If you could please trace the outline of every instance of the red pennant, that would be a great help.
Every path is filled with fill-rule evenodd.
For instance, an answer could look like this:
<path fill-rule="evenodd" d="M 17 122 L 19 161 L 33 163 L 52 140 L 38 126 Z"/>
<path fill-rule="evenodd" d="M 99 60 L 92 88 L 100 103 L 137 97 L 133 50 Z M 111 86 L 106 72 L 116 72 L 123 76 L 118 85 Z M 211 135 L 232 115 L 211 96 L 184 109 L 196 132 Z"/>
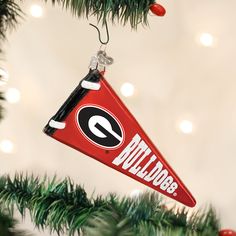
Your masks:
<path fill-rule="evenodd" d="M 69 97 L 56 114 L 49 122 L 45 128 L 44 132 L 59 141 L 91 157 L 152 188 L 157 191 L 186 205 L 192 207 L 197 203 L 191 194 L 165 160 L 162 155 L 154 145 L 114 91 L 98 70 L 91 70 Z"/>

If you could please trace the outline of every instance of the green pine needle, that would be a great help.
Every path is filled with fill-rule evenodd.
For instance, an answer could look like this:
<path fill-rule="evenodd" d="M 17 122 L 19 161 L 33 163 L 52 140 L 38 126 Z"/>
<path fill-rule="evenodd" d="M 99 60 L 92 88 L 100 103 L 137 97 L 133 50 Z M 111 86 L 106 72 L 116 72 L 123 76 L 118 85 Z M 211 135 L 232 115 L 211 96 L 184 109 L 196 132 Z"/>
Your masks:
<path fill-rule="evenodd" d="M 22 12 L 19 6 L 12 0 L 0 0 L 0 40 L 2 40 L 6 38 L 6 31 L 10 29 L 14 28 L 18 21 L 18 18 L 22 16 Z"/>
<path fill-rule="evenodd" d="M 106 21 L 117 22 L 123 25 L 129 22 L 132 28 L 137 28 L 138 24 L 142 24 L 147 25 L 149 20 L 147 18 L 150 6 L 155 0 L 95 0 L 52 0 L 53 4 L 57 3 L 63 7 L 63 8 L 71 10 L 72 14 L 78 17 L 84 17 L 88 18 L 91 16 L 96 16 L 98 21 L 104 24 Z M 23 15 L 22 11 L 19 5 L 13 0 L 0 0 L 0 40 L 5 39 L 7 30 L 14 28 L 17 25 L 19 17 Z M 44 0 L 47 2 L 49 0 Z"/>
<path fill-rule="evenodd" d="M 16 224 L 17 226 L 18 222 L 10 216 L 9 212 L 6 211 L 8 210 L 4 210 L 0 211 L 0 235 L 3 236 L 30 236 L 30 234 L 28 232 L 21 230 L 16 229 Z"/>
<path fill-rule="evenodd" d="M 1 91 L 0 93 L 0 122 L 2 120 L 3 116 L 4 109 L 2 105 L 2 101 L 4 101 L 3 93 Z"/>
<path fill-rule="evenodd" d="M 117 22 L 123 25 L 129 22 L 132 28 L 136 28 L 138 24 L 142 23 L 146 25 L 149 24 L 147 18 L 150 6 L 152 4 L 156 1 L 154 0 L 138 0 L 140 1 L 134 0 L 85 0 L 52 0 L 53 4 L 57 3 L 63 6 L 63 8 L 70 9 L 75 16 L 81 17 L 85 17 L 87 18 L 93 15 L 97 17 L 98 22 L 102 21 L 103 25 L 106 21 L 112 21 L 113 23 Z M 47 1 L 49 0 L 44 0 Z"/>
<path fill-rule="evenodd" d="M 24 217 L 26 210 L 30 213 L 33 223 L 40 229 L 48 229 L 59 234 L 66 233 L 70 236 L 74 235 L 103 236 L 134 236 L 152 235 L 191 236 L 213 236 L 218 234 L 219 226 L 214 210 L 210 208 L 203 213 L 199 212 L 190 215 L 187 209 L 167 209 L 164 204 L 163 200 L 155 193 L 146 193 L 136 198 L 131 198 L 127 197 L 119 198 L 116 194 L 111 194 L 106 197 L 88 198 L 84 189 L 80 186 L 75 184 L 68 178 L 62 181 L 49 180 L 45 177 L 42 181 L 38 177 L 30 176 L 17 175 L 12 179 L 8 176 L 4 176 L 0 177 L 0 200 L 2 207 L 12 210 L 15 206 Z"/>

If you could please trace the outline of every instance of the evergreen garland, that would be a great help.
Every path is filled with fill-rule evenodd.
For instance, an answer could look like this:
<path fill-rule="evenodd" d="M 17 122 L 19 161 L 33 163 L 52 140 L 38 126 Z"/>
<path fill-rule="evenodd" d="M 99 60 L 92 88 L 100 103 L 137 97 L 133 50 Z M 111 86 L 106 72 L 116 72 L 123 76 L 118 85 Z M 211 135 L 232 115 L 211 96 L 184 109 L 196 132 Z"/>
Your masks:
<path fill-rule="evenodd" d="M 58 3 L 64 7 L 71 9 L 72 13 L 78 17 L 85 16 L 88 18 L 89 16 L 93 15 L 97 16 L 98 22 L 102 21 L 104 24 L 106 20 L 110 20 L 114 23 L 116 21 L 124 25 L 128 22 L 130 22 L 132 28 L 136 28 L 139 23 L 148 24 L 147 17 L 151 5 L 156 1 L 154 0 L 96 0 L 51 0 L 55 3 Z"/>
<path fill-rule="evenodd" d="M 66 9 L 70 9 L 73 15 L 80 17 L 96 16 L 98 21 L 103 23 L 103 24 L 107 21 L 116 22 L 120 23 L 124 25 L 129 21 L 132 28 L 136 28 L 139 23 L 148 24 L 147 16 L 149 11 L 150 6 L 156 1 L 154 0 L 92 0 L 52 0 L 52 2 L 55 6 L 56 3 Z M 20 17 L 22 17 L 23 13 L 19 5 L 13 0 L 0 0 L 0 40 L 5 39 L 7 30 L 14 28 L 17 24 Z"/>
<path fill-rule="evenodd" d="M 115 236 L 113 235 L 128 236 L 159 235 L 168 236 L 211 236 L 218 235 L 219 223 L 213 209 L 209 208 L 205 213 L 198 212 L 190 215 L 187 209 L 166 208 L 164 203 L 156 193 L 147 193 L 135 198 L 124 197 L 119 199 L 116 194 L 111 194 L 106 197 L 88 198 L 84 189 L 80 186 L 73 183 L 69 178 L 58 182 L 55 178 L 50 181 L 45 177 L 42 181 L 38 177 L 30 176 L 17 175 L 12 179 L 8 175 L 0 177 L 0 201 L 2 206 L 6 207 L 11 211 L 15 206 L 23 217 L 28 210 L 35 225 L 41 229 L 49 228 L 51 232 L 66 233 L 71 236 L 76 235 L 99 236 Z"/>
<path fill-rule="evenodd" d="M 28 232 L 21 230 L 16 229 L 16 226 L 18 222 L 16 220 L 9 216 L 9 211 L 8 213 L 5 209 L 4 211 L 0 211 L 0 236 L 30 236 L 30 234 Z"/>
<path fill-rule="evenodd" d="M 6 38 L 6 34 L 7 30 L 14 28 L 18 21 L 18 19 L 22 14 L 22 12 L 19 6 L 15 2 L 14 0 L 0 0 L 0 40 L 2 40 Z"/>
<path fill-rule="evenodd" d="M 3 99 L 4 100 L 3 94 L 4 93 L 0 92 L 0 122 L 2 120 L 3 116 L 3 109 L 4 111 L 2 104 Z"/>

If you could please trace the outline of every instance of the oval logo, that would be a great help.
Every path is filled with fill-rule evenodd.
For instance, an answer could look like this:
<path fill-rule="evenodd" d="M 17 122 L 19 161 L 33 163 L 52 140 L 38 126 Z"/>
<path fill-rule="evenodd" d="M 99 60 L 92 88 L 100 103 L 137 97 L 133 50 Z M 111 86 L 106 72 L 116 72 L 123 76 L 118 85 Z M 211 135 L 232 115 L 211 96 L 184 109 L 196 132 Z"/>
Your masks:
<path fill-rule="evenodd" d="M 122 144 L 124 139 L 124 133 L 120 123 L 114 116 L 106 110 L 102 108 L 95 106 L 89 105 L 91 106 L 85 106 L 80 109 L 77 114 L 77 122 L 80 129 L 85 136 L 93 143 L 105 148 L 116 148 Z"/>

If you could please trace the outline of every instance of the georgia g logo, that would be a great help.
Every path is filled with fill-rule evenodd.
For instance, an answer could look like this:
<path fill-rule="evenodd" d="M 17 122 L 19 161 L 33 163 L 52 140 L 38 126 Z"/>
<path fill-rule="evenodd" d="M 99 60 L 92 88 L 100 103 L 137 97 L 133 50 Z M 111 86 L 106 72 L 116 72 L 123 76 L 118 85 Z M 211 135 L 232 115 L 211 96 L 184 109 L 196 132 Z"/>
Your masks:
<path fill-rule="evenodd" d="M 77 113 L 77 122 L 80 129 L 87 139 L 93 143 L 101 147 L 108 148 L 113 149 L 111 148 L 116 148 L 122 144 L 124 139 L 124 133 L 120 123 L 118 121 L 113 115 L 103 108 L 92 105 L 88 105 L 79 109 Z"/>

